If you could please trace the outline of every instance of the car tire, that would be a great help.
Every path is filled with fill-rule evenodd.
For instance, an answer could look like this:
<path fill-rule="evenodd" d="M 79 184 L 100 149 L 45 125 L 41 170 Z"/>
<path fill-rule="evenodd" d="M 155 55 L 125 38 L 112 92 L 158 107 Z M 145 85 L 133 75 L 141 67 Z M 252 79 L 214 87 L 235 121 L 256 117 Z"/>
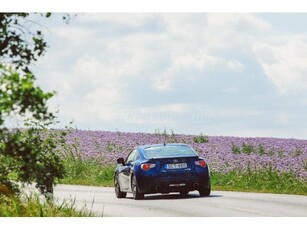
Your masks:
<path fill-rule="evenodd" d="M 132 178 L 131 184 L 131 188 L 133 196 L 134 199 L 136 200 L 140 200 L 144 198 L 144 193 L 140 193 L 139 190 L 135 175 L 133 175 Z"/>
<path fill-rule="evenodd" d="M 210 196 L 211 190 L 211 186 L 208 187 L 210 188 L 202 188 L 198 190 L 201 197 L 206 197 Z"/>
<path fill-rule="evenodd" d="M 118 176 L 116 176 L 115 175 L 114 180 L 115 194 L 117 198 L 125 198 L 127 194 L 126 192 L 121 192 L 120 186 L 118 180 Z"/>

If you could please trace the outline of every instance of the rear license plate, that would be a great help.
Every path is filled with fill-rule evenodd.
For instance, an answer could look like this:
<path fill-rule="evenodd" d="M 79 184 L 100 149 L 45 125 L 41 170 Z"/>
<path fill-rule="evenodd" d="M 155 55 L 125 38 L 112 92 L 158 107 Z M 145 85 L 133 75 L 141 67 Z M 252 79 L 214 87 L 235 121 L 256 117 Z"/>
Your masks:
<path fill-rule="evenodd" d="M 182 184 L 169 184 L 169 187 L 184 187 L 185 185 L 185 183 L 180 183 Z"/>
<path fill-rule="evenodd" d="M 187 163 L 176 163 L 174 164 L 168 164 L 166 165 L 166 169 L 178 169 L 187 168 Z"/>

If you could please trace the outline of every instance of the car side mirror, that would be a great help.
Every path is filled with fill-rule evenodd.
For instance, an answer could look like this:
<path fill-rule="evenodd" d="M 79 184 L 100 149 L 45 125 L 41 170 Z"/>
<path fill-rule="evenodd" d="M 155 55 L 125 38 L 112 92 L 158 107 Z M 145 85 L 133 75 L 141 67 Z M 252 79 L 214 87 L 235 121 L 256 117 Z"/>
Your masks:
<path fill-rule="evenodd" d="M 125 163 L 123 158 L 118 158 L 117 161 L 118 164 L 122 164 L 124 167 Z"/>

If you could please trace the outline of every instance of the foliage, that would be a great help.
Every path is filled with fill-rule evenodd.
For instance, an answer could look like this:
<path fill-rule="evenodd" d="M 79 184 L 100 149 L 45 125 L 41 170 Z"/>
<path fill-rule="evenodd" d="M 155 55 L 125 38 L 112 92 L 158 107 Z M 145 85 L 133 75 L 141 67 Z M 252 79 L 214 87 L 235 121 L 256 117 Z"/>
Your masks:
<path fill-rule="evenodd" d="M 4 65 L 0 64 L 0 127 L 4 125 L 5 117 L 16 114 L 20 116 L 29 116 L 39 121 L 44 121 L 47 125 L 53 118 L 54 120 L 54 115 L 48 111 L 46 104 L 47 100 L 53 96 L 53 93 L 49 92 L 45 93 L 41 88 L 34 85 L 35 79 L 33 75 L 29 73 L 23 75 L 19 73 L 11 67 L 7 67 Z"/>
<path fill-rule="evenodd" d="M 54 92 L 45 92 L 39 87 L 35 85 L 35 77 L 29 68 L 33 63 L 46 52 L 47 44 L 44 38 L 42 31 L 38 29 L 38 24 L 28 19 L 31 14 L 25 13 L 0 13 L 0 53 L 1 57 L 0 72 L 0 182 L 1 186 L 12 193 L 17 191 L 16 183 L 11 180 L 29 183 L 35 181 L 42 193 L 47 193 L 51 192 L 56 178 L 62 178 L 64 171 L 60 158 L 56 155 L 55 150 L 58 145 L 57 140 L 51 133 L 47 132 L 47 127 L 54 121 L 55 117 L 53 113 L 49 112 L 46 103 L 53 96 Z M 6 121 L 10 116 L 22 121 L 25 126 L 26 124 L 26 129 L 8 129 Z M 46 18 L 50 17 L 50 13 L 40 15 Z"/>
<path fill-rule="evenodd" d="M 265 150 L 263 146 L 260 144 L 259 147 L 259 155 L 261 156 L 265 154 Z"/>
<path fill-rule="evenodd" d="M 201 133 L 199 136 L 193 137 L 193 141 L 196 143 L 205 143 L 209 142 L 208 137 L 204 135 Z"/>
<path fill-rule="evenodd" d="M 231 149 L 232 153 L 235 154 L 239 154 L 243 153 L 247 155 L 249 155 L 256 152 L 254 146 L 251 144 L 249 144 L 243 143 L 241 149 L 240 147 L 235 145 L 232 142 Z M 262 145 L 260 145 L 259 148 L 259 155 L 261 156 L 265 153 L 264 149 Z"/>
<path fill-rule="evenodd" d="M 46 202 L 42 201 L 38 195 L 32 195 L 22 199 L 20 197 L 12 196 L 8 197 L 0 194 L 0 216 L 3 217 L 89 217 L 93 215 L 85 210 L 85 206 L 81 211 L 77 210 L 74 201 L 64 201 L 60 204 L 56 204 L 53 200 L 49 200 Z"/>
<path fill-rule="evenodd" d="M 26 129 L 4 130 L 3 134 L 0 138 L 0 143 L 2 143 L 0 150 L 1 153 L 0 158 L 1 182 L 9 186 L 13 185 L 9 178 L 12 178 L 17 181 L 30 183 L 35 181 L 38 187 L 43 194 L 52 193 L 54 182 L 57 178 L 62 178 L 64 173 L 64 168 L 61 160 L 56 151 L 56 147 L 61 145 L 64 141 L 64 132 L 59 135 L 48 131 L 45 127 L 33 126 Z"/>
<path fill-rule="evenodd" d="M 113 186 L 113 180 L 115 165 L 106 165 L 102 163 L 98 159 L 92 158 L 85 159 L 68 157 L 63 159 L 65 170 L 65 174 L 64 178 L 59 181 L 60 183 L 69 184 L 91 185 L 106 186 Z"/>
<path fill-rule="evenodd" d="M 244 143 L 242 145 L 242 152 L 248 155 L 249 155 L 254 152 L 254 148 L 252 144 L 248 144 Z"/>
<path fill-rule="evenodd" d="M 28 21 L 29 13 L 0 13 L 0 55 L 3 61 L 14 65 L 16 69 L 20 69 L 24 73 L 32 73 L 29 69 L 29 65 L 34 62 L 45 53 L 47 47 L 47 43 L 44 39 L 42 31 L 33 29 L 32 28 L 36 23 L 29 20 Z M 47 18 L 50 17 L 50 13 L 42 15 Z"/>
<path fill-rule="evenodd" d="M 231 146 L 231 150 L 233 154 L 241 154 L 241 152 L 240 148 L 232 143 Z"/>

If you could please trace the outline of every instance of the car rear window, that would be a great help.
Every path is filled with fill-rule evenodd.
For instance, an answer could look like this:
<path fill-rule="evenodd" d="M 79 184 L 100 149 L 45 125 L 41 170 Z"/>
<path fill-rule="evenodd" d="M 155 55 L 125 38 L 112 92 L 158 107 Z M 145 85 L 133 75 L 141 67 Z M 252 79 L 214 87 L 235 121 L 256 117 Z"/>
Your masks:
<path fill-rule="evenodd" d="M 198 156 L 197 154 L 191 147 L 183 145 L 173 145 L 175 146 L 169 145 L 165 145 L 167 146 L 155 146 L 144 149 L 146 159 L 147 158 L 155 158 L 164 157 L 162 158 L 169 157 L 173 157 Z"/>

